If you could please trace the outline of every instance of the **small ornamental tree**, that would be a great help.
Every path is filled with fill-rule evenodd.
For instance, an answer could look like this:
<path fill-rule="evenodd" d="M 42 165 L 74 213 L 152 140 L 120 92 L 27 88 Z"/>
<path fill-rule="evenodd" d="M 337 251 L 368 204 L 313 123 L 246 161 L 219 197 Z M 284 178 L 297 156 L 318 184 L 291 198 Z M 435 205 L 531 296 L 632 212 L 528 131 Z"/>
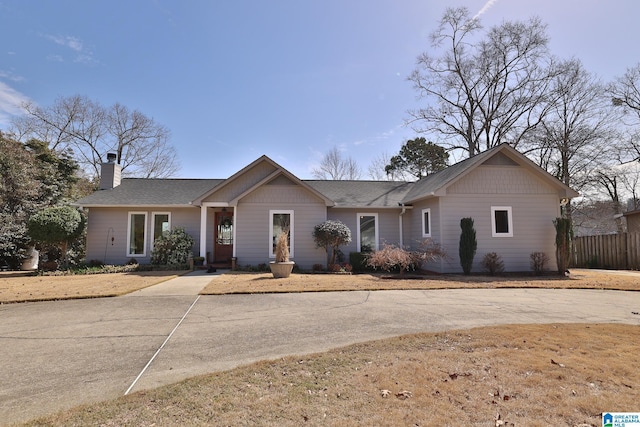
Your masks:
<path fill-rule="evenodd" d="M 477 249 L 476 233 L 474 227 L 474 220 L 471 218 L 461 218 L 460 224 L 462 231 L 461 231 L 459 247 L 459 257 L 462 268 L 465 275 L 469 275 L 470 274 L 473 262 Z"/>
<path fill-rule="evenodd" d="M 155 265 L 166 265 L 183 266 L 187 264 L 189 259 L 192 255 L 192 249 L 194 242 L 193 238 L 182 228 L 176 227 L 169 231 L 162 232 L 164 233 L 154 241 L 154 247 L 151 256 L 151 263 Z"/>
<path fill-rule="evenodd" d="M 338 250 L 340 246 L 345 245 L 351 242 L 351 233 L 349 228 L 345 224 L 340 221 L 334 220 L 328 220 L 315 226 L 313 232 L 313 238 L 318 248 L 324 248 L 329 257 L 329 250 L 331 250 L 331 257 L 328 263 L 330 265 L 335 264 L 336 256 Z"/>
<path fill-rule="evenodd" d="M 44 209 L 33 215 L 29 220 L 27 226 L 29 236 L 35 241 L 42 244 L 49 244 L 58 246 L 62 253 L 63 263 L 67 265 L 67 250 L 70 242 L 80 237 L 84 229 L 85 223 L 83 218 L 78 210 L 70 206 L 58 206 Z"/>
<path fill-rule="evenodd" d="M 400 276 L 403 276 L 405 271 L 409 269 L 414 269 L 419 262 L 419 259 L 415 253 L 404 249 L 394 245 L 383 244 L 383 248 L 375 251 L 369 254 L 367 264 L 377 269 L 379 268 L 385 271 L 390 271 L 395 268 L 398 268 Z"/>

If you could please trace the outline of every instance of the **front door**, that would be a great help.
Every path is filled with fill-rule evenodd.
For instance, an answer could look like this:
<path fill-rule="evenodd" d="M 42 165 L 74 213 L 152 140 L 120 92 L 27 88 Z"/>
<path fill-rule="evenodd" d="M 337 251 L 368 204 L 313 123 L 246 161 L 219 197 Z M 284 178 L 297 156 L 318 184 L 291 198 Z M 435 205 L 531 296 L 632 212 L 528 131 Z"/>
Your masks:
<path fill-rule="evenodd" d="M 230 263 L 233 255 L 233 212 L 221 211 L 223 212 L 216 212 L 215 217 L 215 223 L 216 225 L 214 233 L 215 233 L 214 240 L 214 263 Z"/>

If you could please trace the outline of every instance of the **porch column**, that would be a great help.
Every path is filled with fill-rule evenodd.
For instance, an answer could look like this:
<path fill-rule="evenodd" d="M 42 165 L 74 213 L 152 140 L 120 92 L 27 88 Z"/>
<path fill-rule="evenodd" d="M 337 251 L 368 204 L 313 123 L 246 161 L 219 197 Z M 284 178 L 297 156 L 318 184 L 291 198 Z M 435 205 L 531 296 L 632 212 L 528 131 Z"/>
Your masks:
<path fill-rule="evenodd" d="M 232 235 L 233 243 L 232 252 L 232 256 L 234 259 L 237 258 L 237 243 L 236 236 L 238 213 L 238 206 L 236 205 L 234 206 L 233 207 L 233 222 Z"/>
<path fill-rule="evenodd" d="M 200 256 L 206 258 L 207 236 L 207 213 L 208 207 L 204 205 L 201 205 L 200 234 Z"/>

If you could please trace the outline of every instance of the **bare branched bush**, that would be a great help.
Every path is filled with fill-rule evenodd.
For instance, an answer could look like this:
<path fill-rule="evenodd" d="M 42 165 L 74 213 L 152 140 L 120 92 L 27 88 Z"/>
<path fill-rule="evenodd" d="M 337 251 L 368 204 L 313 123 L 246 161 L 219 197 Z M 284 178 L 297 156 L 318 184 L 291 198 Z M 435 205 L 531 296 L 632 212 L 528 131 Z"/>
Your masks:
<path fill-rule="evenodd" d="M 487 272 L 491 275 L 496 275 L 496 274 L 504 272 L 504 263 L 502 260 L 500 255 L 495 252 L 491 252 L 484 255 L 482 262 L 482 265 Z"/>
<path fill-rule="evenodd" d="M 428 262 L 437 260 L 446 257 L 446 254 L 440 245 L 428 239 L 424 239 L 420 244 L 418 250 L 412 251 L 394 245 L 384 244 L 382 249 L 375 251 L 368 255 L 367 264 L 375 269 L 379 268 L 386 271 L 390 271 L 396 268 L 399 269 L 400 276 L 403 276 L 405 271 L 417 269 L 422 262 Z"/>
<path fill-rule="evenodd" d="M 532 252 L 530 255 L 530 264 L 531 268 L 534 272 L 535 275 L 541 275 L 545 270 L 545 265 L 549 262 L 550 258 L 543 252 Z"/>

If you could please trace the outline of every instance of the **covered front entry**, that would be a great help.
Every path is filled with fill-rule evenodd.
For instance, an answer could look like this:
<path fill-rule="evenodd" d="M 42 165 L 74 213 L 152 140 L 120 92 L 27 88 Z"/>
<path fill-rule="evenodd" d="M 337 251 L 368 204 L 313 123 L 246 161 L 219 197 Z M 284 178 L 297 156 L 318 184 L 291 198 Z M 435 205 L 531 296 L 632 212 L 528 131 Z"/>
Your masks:
<path fill-rule="evenodd" d="M 233 256 L 233 212 L 224 210 L 224 209 L 215 213 L 214 244 L 214 250 L 213 263 L 219 265 L 231 265 L 231 261 Z"/>

